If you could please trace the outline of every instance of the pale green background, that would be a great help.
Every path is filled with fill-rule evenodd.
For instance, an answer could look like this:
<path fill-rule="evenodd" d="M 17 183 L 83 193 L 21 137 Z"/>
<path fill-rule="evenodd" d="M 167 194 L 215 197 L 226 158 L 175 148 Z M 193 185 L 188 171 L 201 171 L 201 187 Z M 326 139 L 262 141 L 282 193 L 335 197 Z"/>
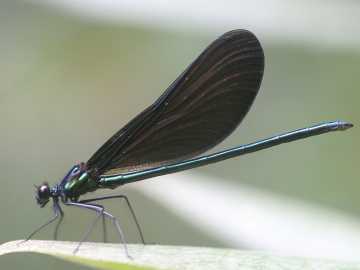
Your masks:
<path fill-rule="evenodd" d="M 137 28 L 125 25 L 91 23 L 50 10 L 15 1 L 0 1 L 0 138 L 1 204 L 0 243 L 22 238 L 50 216 L 51 208 L 39 209 L 33 200 L 34 185 L 46 180 L 53 184 L 60 179 L 75 162 L 84 161 L 113 133 L 158 97 L 162 92 L 206 46 L 221 33 L 215 34 L 161 31 Z M 258 98 L 243 124 L 219 149 L 248 142 L 284 131 L 327 120 L 341 119 L 351 121 L 357 126 L 360 114 L 359 103 L 359 70 L 360 56 L 359 51 L 327 50 L 280 42 L 276 46 L 260 36 L 266 54 L 266 67 L 264 80 Z M 359 132 L 356 126 L 351 131 L 318 137 L 197 170 L 198 173 L 218 176 L 220 181 L 229 181 L 241 179 L 244 183 L 337 209 L 360 217 L 359 180 Z M 230 246 L 195 229 L 162 206 L 143 197 L 140 193 L 127 192 L 136 209 L 148 241 L 164 244 Z M 86 268 L 38 255 L 12 255 L 0 258 L 1 269 L 82 269 Z M 61 232 L 61 238 L 67 240 L 78 240 L 91 216 L 86 213 L 67 209 L 66 223 Z M 121 215 L 130 242 L 137 241 L 128 216 L 116 207 L 114 211 Z M 52 233 L 50 228 L 37 237 L 48 240 Z"/>

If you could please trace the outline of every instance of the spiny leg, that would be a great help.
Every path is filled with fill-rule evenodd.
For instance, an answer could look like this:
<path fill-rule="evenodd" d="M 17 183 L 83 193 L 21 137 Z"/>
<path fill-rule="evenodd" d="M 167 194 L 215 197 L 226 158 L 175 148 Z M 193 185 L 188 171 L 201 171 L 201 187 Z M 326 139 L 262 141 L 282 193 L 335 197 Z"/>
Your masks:
<path fill-rule="evenodd" d="M 103 211 L 102 215 L 104 219 L 105 216 L 112 220 L 112 222 L 116 229 L 118 233 L 120 240 L 121 243 L 123 243 L 125 252 L 128 258 L 131 259 L 133 258 L 129 255 L 129 254 L 126 243 L 126 240 L 124 234 L 122 230 L 119 222 L 117 218 L 109 213 L 110 212 Z M 96 206 L 98 207 L 102 207 L 103 209 L 103 206 L 95 204 L 87 204 L 90 205 Z"/>
<path fill-rule="evenodd" d="M 129 255 L 129 254 L 126 243 L 126 240 L 124 234 L 122 230 L 119 222 L 118 219 L 109 213 L 105 211 L 104 210 L 104 215 L 105 215 L 111 219 L 113 223 L 113 224 L 117 230 L 120 240 L 123 244 L 124 245 L 125 253 L 126 253 L 128 258 L 131 259 L 133 258 Z"/>
<path fill-rule="evenodd" d="M 103 236 L 103 242 L 105 243 L 109 242 L 107 240 L 107 233 L 106 224 L 105 215 L 102 215 L 102 220 Z"/>
<path fill-rule="evenodd" d="M 54 212 L 54 216 L 48 221 L 42 225 L 40 226 L 29 235 L 24 241 L 20 242 L 20 244 L 29 240 L 36 234 L 44 228 L 54 222 L 60 215 L 59 208 L 60 210 L 59 204 L 54 202 L 54 207 L 53 205 Z"/>
<path fill-rule="evenodd" d="M 58 234 L 59 228 L 63 220 L 64 216 L 64 214 L 60 206 L 61 205 L 57 205 L 58 209 L 58 212 L 60 216 L 55 228 L 53 237 L 55 241 L 56 240 L 58 239 Z"/>
<path fill-rule="evenodd" d="M 87 238 L 93 229 L 98 220 L 99 220 L 100 216 L 106 216 L 111 219 L 118 232 L 120 239 L 121 242 L 123 243 L 126 256 L 130 259 L 132 259 L 132 258 L 129 254 L 125 238 L 118 221 L 114 216 L 109 213 L 105 211 L 103 207 L 99 205 L 87 204 L 81 203 L 67 202 L 66 205 L 72 206 L 76 206 L 81 208 L 85 208 L 91 210 L 92 210 L 98 213 L 98 215 L 94 221 L 90 226 L 88 230 L 84 235 L 82 239 L 79 243 L 77 247 L 74 251 L 75 254 L 79 249 L 81 245 Z"/>
<path fill-rule="evenodd" d="M 85 208 L 97 212 L 97 215 L 95 219 L 90 225 L 81 239 L 78 244 L 74 251 L 75 254 L 79 249 L 81 245 L 88 237 L 101 216 L 103 216 L 104 209 L 103 207 L 89 204 L 76 203 L 72 202 L 66 202 L 65 204 L 69 206 L 74 206 L 82 208 Z"/>
<path fill-rule="evenodd" d="M 111 196 L 106 196 L 89 199 L 83 200 L 78 203 L 87 203 L 101 200 L 114 199 L 118 198 L 120 199 L 124 199 L 129 209 L 137 228 L 139 234 L 142 242 L 144 245 L 146 244 L 144 238 L 142 231 L 142 230 L 135 214 L 135 212 L 132 207 L 128 198 L 124 195 L 109 195 Z"/>

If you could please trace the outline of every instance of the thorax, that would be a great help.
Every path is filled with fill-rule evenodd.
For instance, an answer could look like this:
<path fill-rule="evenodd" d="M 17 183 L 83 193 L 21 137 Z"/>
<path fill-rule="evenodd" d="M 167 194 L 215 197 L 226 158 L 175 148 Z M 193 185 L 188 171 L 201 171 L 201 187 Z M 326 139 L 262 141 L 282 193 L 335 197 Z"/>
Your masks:
<path fill-rule="evenodd" d="M 59 187 L 63 196 L 65 200 L 69 199 L 72 201 L 77 201 L 80 196 L 86 193 L 94 191 L 98 188 L 98 182 L 96 178 L 92 176 L 86 169 L 85 163 L 81 163 L 74 166 L 68 173 L 60 183 Z"/>

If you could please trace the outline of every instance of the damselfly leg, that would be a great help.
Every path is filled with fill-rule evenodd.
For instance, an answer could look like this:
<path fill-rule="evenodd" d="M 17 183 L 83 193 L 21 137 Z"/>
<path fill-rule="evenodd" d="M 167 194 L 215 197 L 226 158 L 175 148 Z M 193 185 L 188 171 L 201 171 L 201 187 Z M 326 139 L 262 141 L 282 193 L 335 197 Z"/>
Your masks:
<path fill-rule="evenodd" d="M 134 211 L 128 198 L 124 195 L 108 195 L 110 196 L 106 196 L 89 199 L 79 201 L 79 203 L 83 203 L 88 204 L 86 203 L 104 200 L 116 199 L 120 199 L 125 201 L 131 214 L 136 226 L 140 237 L 143 244 L 145 245 L 146 243 L 144 239 L 143 233 L 140 225 Z M 104 228 L 103 230 L 105 233 L 105 227 L 102 228 Z"/>
<path fill-rule="evenodd" d="M 53 239 L 56 240 L 58 239 L 58 233 L 59 229 L 64 217 L 64 214 L 62 210 L 58 204 L 59 218 L 59 219 L 56 225 L 54 232 Z"/>
<path fill-rule="evenodd" d="M 29 240 L 36 234 L 44 228 L 51 224 L 57 219 L 60 217 L 60 219 L 57 225 L 54 233 L 54 237 L 56 236 L 57 238 L 57 231 L 60 224 L 63 218 L 63 212 L 58 202 L 59 201 L 54 201 L 53 206 L 54 216 L 48 221 L 40 226 L 31 233 L 24 241 L 20 242 L 20 244 Z"/>
<path fill-rule="evenodd" d="M 131 259 L 131 257 L 129 254 L 125 238 L 119 222 L 118 219 L 109 213 L 105 211 L 104 212 L 104 207 L 100 205 L 91 204 L 87 204 L 78 202 L 77 203 L 73 202 L 66 202 L 65 204 L 69 206 L 73 206 L 88 209 L 97 212 L 98 214 L 95 219 L 90 225 L 88 229 L 80 241 L 74 252 L 75 253 L 78 251 L 82 243 L 87 239 L 101 216 L 103 216 L 107 217 L 111 220 L 117 231 L 120 239 L 121 243 L 123 243 L 125 252 L 127 256 L 127 257 Z"/>

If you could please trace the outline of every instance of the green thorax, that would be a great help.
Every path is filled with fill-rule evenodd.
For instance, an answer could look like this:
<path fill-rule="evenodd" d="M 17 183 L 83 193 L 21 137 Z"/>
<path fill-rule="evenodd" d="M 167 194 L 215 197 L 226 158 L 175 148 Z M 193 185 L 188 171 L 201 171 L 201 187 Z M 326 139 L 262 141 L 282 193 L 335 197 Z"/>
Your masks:
<path fill-rule="evenodd" d="M 77 177 L 75 177 L 68 181 L 64 186 L 64 192 L 67 198 L 68 198 L 73 201 L 77 201 L 80 195 L 82 195 L 88 192 L 92 192 L 99 188 L 98 183 L 99 182 L 95 179 L 91 178 L 88 172 L 83 172 Z"/>

